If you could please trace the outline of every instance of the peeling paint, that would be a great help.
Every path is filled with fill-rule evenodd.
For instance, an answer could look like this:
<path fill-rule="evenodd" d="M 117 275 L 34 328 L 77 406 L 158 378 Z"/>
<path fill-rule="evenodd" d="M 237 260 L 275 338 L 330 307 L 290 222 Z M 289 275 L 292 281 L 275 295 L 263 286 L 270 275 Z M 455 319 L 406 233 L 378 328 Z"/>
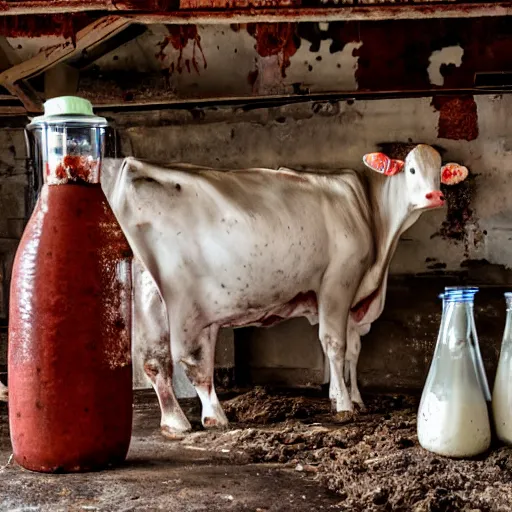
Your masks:
<path fill-rule="evenodd" d="M 276 56 L 283 79 L 286 75 L 286 70 L 290 65 L 290 59 L 295 54 L 301 43 L 300 38 L 297 34 L 297 24 L 293 23 L 264 23 L 262 24 L 248 24 L 247 29 L 248 33 L 256 39 L 255 49 L 260 57 L 267 57 Z"/>
<path fill-rule="evenodd" d="M 439 96 L 434 98 L 432 104 L 440 113 L 438 127 L 438 137 L 455 140 L 463 140 L 470 141 L 476 139 L 479 133 L 477 106 L 473 96 L 462 96 L 458 97 L 444 96 Z"/>
<path fill-rule="evenodd" d="M 430 64 L 427 69 L 431 85 L 444 86 L 444 78 L 441 72 L 441 66 L 452 65 L 460 67 L 462 63 L 462 58 L 464 54 L 464 49 L 459 46 L 450 46 L 442 49 L 433 51 L 429 59 Z"/>

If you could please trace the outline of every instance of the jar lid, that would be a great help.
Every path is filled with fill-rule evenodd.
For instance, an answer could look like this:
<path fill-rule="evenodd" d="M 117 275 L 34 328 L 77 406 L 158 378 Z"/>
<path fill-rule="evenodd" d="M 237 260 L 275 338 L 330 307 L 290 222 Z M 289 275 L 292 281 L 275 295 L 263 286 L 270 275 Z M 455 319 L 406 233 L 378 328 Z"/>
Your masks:
<path fill-rule="evenodd" d="M 94 114 L 91 102 L 83 98 L 72 96 L 62 96 L 47 100 L 44 104 L 44 116 L 67 115 L 80 115 L 93 116 Z"/>
<path fill-rule="evenodd" d="M 30 129 L 36 125 L 45 124 L 56 124 L 63 123 L 84 124 L 98 126 L 108 126 L 106 118 L 95 116 L 91 102 L 83 98 L 75 96 L 62 96 L 47 100 L 44 104 L 44 116 L 39 116 L 34 118 L 28 127 Z"/>

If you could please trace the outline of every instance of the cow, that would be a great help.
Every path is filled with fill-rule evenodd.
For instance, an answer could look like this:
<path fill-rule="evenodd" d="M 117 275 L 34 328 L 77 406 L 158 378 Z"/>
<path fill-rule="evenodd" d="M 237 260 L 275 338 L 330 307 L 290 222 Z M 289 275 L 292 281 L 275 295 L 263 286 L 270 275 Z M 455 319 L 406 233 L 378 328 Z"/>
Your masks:
<path fill-rule="evenodd" d="M 165 306 L 156 317 L 160 328 L 152 337 L 153 350 L 146 350 L 145 369 L 155 387 L 162 410 L 162 430 L 170 436 L 190 430 L 190 424 L 176 400 L 170 383 L 174 364 L 182 364 L 202 403 L 202 422 L 205 427 L 223 427 L 228 423 L 216 394 L 213 383 L 215 342 L 220 327 L 267 326 L 286 319 L 304 316 L 313 324 L 319 324 L 319 339 L 329 362 L 330 376 L 329 395 L 338 416 L 343 420 L 351 416 L 355 404 L 364 407 L 358 388 L 356 370 L 361 338 L 383 311 L 389 266 L 400 236 L 427 210 L 442 207 L 444 203 L 439 181 L 451 186 L 466 178 L 467 168 L 453 164 L 442 165 L 440 154 L 430 146 L 420 144 L 408 153 L 404 161 L 392 159 L 381 153 L 366 154 L 363 161 L 372 173 L 359 173 L 351 170 L 329 173 L 296 172 L 287 168 L 271 169 L 221 170 L 184 164 L 158 165 L 128 157 L 123 162 L 108 197 L 139 264 L 135 294 L 144 292 L 155 308 Z"/>

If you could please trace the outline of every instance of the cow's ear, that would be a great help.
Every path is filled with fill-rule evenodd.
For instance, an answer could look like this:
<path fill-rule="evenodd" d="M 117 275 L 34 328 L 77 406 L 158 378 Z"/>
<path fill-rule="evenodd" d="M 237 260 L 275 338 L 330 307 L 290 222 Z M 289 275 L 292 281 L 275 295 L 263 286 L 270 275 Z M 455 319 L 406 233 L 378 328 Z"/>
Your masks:
<path fill-rule="evenodd" d="M 401 160 L 392 159 L 383 153 L 370 153 L 363 156 L 363 163 L 369 168 L 377 172 L 390 176 L 394 175 L 402 171 L 405 163 Z"/>
<path fill-rule="evenodd" d="M 448 163 L 441 167 L 441 182 L 446 185 L 454 185 L 459 183 L 463 181 L 467 178 L 468 174 L 468 168 L 456 163 Z"/>

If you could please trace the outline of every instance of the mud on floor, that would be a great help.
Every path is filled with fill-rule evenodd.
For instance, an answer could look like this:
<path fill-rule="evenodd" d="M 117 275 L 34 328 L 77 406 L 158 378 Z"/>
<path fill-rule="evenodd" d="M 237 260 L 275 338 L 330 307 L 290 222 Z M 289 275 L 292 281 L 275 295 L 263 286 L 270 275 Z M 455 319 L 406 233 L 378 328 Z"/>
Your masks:
<path fill-rule="evenodd" d="M 223 432 L 194 432 L 181 441 L 185 446 L 222 452 L 229 455 L 234 463 L 281 463 L 300 472 L 309 473 L 321 484 L 336 492 L 340 499 L 340 509 L 354 511 L 412 511 L 416 512 L 481 511 L 512 511 L 512 449 L 497 446 L 482 460 L 452 460 L 440 457 L 423 450 L 418 443 L 416 433 L 417 398 L 402 396 L 382 396 L 366 397 L 368 412 L 358 415 L 353 422 L 343 425 L 333 423 L 329 399 L 310 396 L 268 393 L 259 388 L 223 403 L 232 428 Z"/>

